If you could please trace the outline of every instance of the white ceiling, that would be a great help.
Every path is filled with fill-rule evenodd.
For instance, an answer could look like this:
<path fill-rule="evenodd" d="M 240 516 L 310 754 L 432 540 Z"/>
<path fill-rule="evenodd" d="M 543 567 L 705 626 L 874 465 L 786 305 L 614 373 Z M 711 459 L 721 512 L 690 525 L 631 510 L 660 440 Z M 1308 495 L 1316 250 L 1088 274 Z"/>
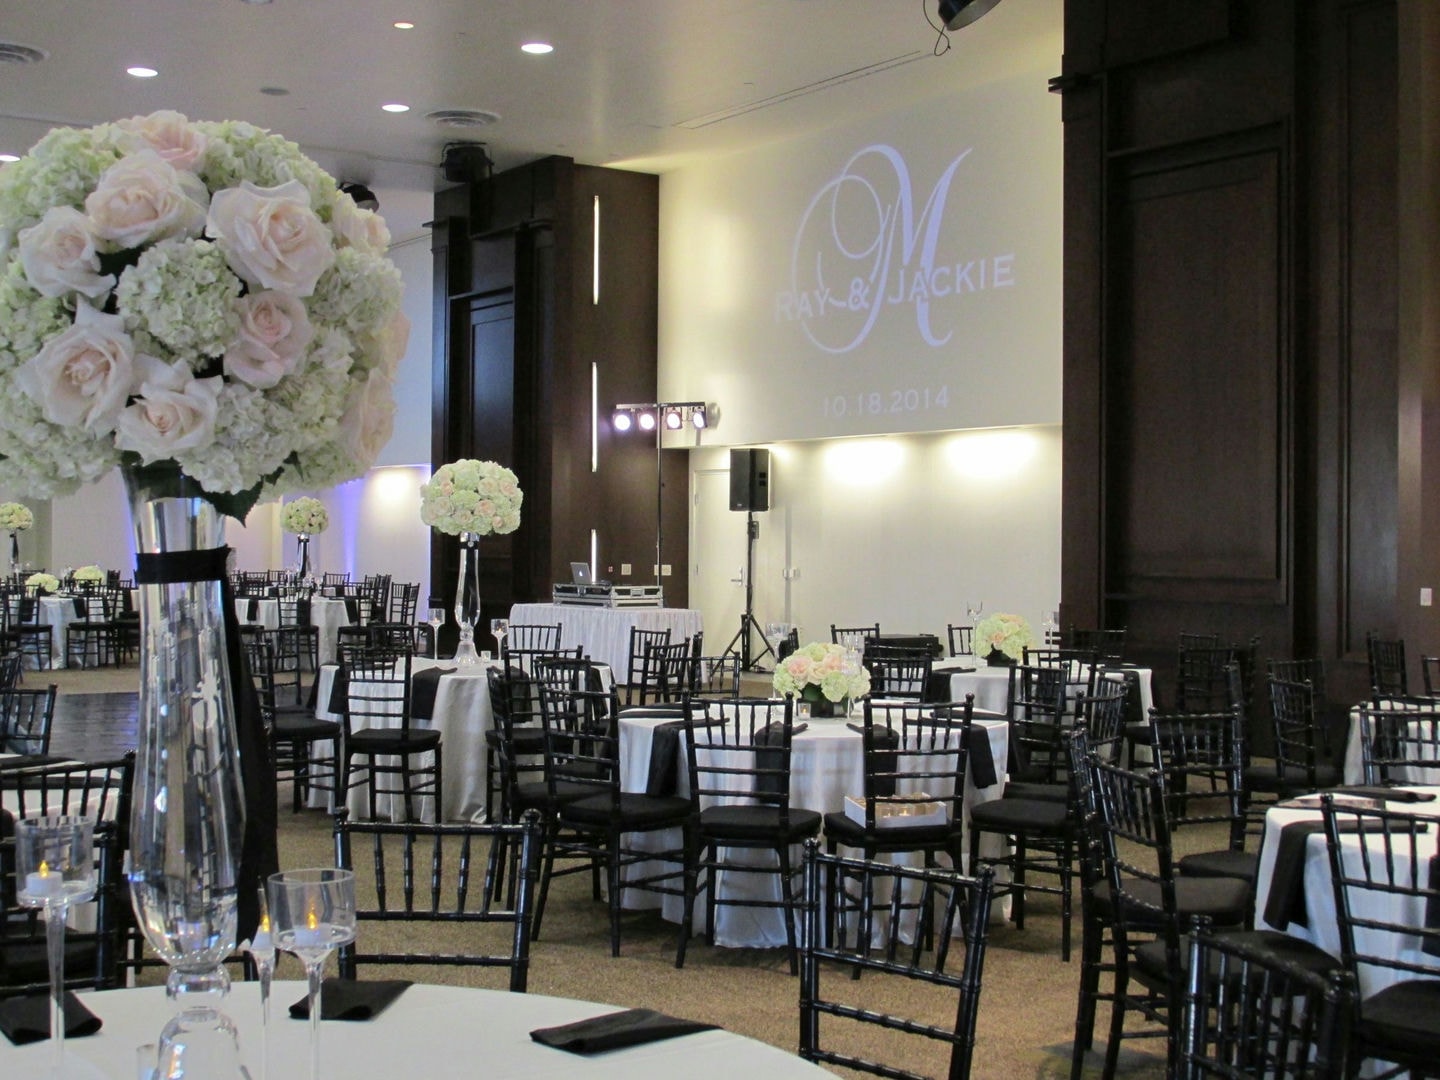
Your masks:
<path fill-rule="evenodd" d="M 546 154 L 562 154 L 583 162 L 662 172 L 710 155 L 729 153 L 1025 70 L 1059 72 L 1062 0 L 1006 0 L 973 25 L 950 35 L 950 50 L 937 58 L 933 0 L 420 0 L 280 0 L 258 5 L 236 0 L 0 0 L 0 41 L 31 46 L 49 53 L 39 64 L 0 63 L 0 152 L 21 153 L 57 123 L 82 126 L 170 107 L 197 119 L 244 119 L 279 132 L 303 145 L 332 172 L 374 186 L 397 239 L 417 232 L 430 211 L 428 194 L 443 183 L 437 166 L 447 141 L 483 140 L 500 170 Z M 491 110 L 501 119 L 480 129 L 446 130 L 426 119 L 427 112 L 453 108 Z M 556 46 L 549 56 L 524 56 L 519 45 L 539 38 Z M 159 77 L 142 81 L 124 73 L 136 63 L 158 69 Z M 398 101 L 412 106 L 407 114 L 386 114 L 379 106 Z M 284 87 L 286 96 L 266 96 L 261 87 Z M 402 18 L 417 24 L 411 31 L 391 27 Z"/>

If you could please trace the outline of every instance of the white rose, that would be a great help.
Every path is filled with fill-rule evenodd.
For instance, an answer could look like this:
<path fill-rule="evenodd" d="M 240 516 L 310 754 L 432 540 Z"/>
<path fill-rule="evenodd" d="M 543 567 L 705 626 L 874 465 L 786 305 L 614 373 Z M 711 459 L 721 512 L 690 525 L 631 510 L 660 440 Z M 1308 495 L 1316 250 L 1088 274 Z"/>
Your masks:
<path fill-rule="evenodd" d="M 398 310 L 377 336 L 380 352 L 380 369 L 389 377 L 393 379 L 406 352 L 411 328 L 411 322 L 402 310 Z"/>
<path fill-rule="evenodd" d="M 367 468 L 372 465 L 392 435 L 395 409 L 392 387 L 388 378 L 378 371 L 372 371 L 365 382 L 354 393 L 340 421 L 345 446 L 358 465 Z"/>
<path fill-rule="evenodd" d="M 93 223 L 96 235 L 121 249 L 135 248 L 154 241 L 175 236 L 196 237 L 204 230 L 207 194 L 203 183 L 192 174 L 179 172 L 152 150 L 147 149 L 128 156 L 106 170 L 85 200 L 86 213 Z"/>
<path fill-rule="evenodd" d="M 80 426 L 101 433 L 111 431 L 133 385 L 134 363 L 133 344 L 119 316 L 104 314 L 82 302 L 78 305 L 74 325 L 47 341 L 38 354 L 16 370 L 16 380 L 21 389 L 40 405 L 47 421 L 67 427 Z"/>
<path fill-rule="evenodd" d="M 141 382 L 135 402 L 123 410 L 118 420 L 116 434 L 117 448 L 138 452 L 146 463 L 173 457 L 178 452 L 205 447 L 213 443 L 219 393 L 224 380 L 219 376 L 196 379 L 183 361 L 168 365 L 153 357 L 140 356 L 136 363 Z"/>
<path fill-rule="evenodd" d="M 375 212 L 358 207 L 349 194 L 340 193 L 337 197 L 332 215 L 330 226 L 335 235 L 337 245 L 343 247 L 347 246 L 378 255 L 384 255 L 390 244 L 390 233 L 382 217 Z"/>
<path fill-rule="evenodd" d="M 269 389 L 294 370 L 315 333 L 303 303 L 294 297 L 275 291 L 248 293 L 235 303 L 241 319 L 236 341 L 226 352 L 224 358 L 224 374 L 259 389 Z"/>
<path fill-rule="evenodd" d="M 248 283 L 302 297 L 312 295 L 319 276 L 333 264 L 335 256 L 330 232 L 310 208 L 308 190 L 297 180 L 270 188 L 261 188 L 249 182 L 216 193 L 211 201 L 206 231 L 218 242 L 231 268 Z"/>
<path fill-rule="evenodd" d="M 117 128 L 137 135 L 166 161 L 177 169 L 193 172 L 203 159 L 208 143 L 208 137 L 188 121 L 184 114 L 171 110 L 161 110 L 146 116 L 137 116 L 116 122 Z"/>
<path fill-rule="evenodd" d="M 89 219 L 72 206 L 50 207 L 37 225 L 21 230 L 18 235 L 19 257 L 29 284 L 43 296 L 55 298 L 76 291 L 90 298 L 100 297 L 114 287 L 114 275 L 102 275 L 94 230 Z"/>

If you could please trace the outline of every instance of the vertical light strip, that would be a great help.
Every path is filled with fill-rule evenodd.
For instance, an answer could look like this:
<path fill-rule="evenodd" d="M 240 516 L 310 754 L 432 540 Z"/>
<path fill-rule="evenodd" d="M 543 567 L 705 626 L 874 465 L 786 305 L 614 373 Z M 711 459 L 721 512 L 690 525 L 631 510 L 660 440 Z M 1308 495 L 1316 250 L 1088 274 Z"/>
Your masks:
<path fill-rule="evenodd" d="M 591 446 L 590 465 L 592 474 L 598 472 L 598 417 L 599 413 L 598 396 L 598 362 L 592 360 L 592 397 L 591 420 Z"/>
<path fill-rule="evenodd" d="M 597 194 L 593 200 L 592 275 L 592 303 L 598 306 L 600 295 L 600 254 L 601 232 L 601 211 L 600 198 Z"/>
<path fill-rule="evenodd" d="M 592 529 L 590 535 L 590 556 L 591 580 L 599 580 L 600 576 L 598 572 L 598 535 L 597 530 Z"/>

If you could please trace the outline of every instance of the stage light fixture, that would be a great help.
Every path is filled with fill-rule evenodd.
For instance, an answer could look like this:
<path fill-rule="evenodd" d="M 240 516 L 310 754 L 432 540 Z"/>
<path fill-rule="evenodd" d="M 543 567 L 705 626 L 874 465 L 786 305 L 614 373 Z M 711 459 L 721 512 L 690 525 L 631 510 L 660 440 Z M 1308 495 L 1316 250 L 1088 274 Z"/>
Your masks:
<path fill-rule="evenodd" d="M 629 431 L 632 426 L 632 415 L 629 411 L 623 410 L 616 410 L 612 418 L 612 425 L 616 431 L 623 432 Z"/>
<path fill-rule="evenodd" d="M 638 424 L 641 430 L 649 432 L 654 430 L 656 425 L 656 419 L 655 412 L 648 408 L 639 412 L 637 418 Z"/>
<path fill-rule="evenodd" d="M 690 416 L 691 422 L 694 428 L 698 430 L 702 430 L 706 429 L 708 423 L 707 418 L 706 406 L 703 403 L 692 406 Z"/>
<path fill-rule="evenodd" d="M 683 424 L 683 419 L 682 408 L 675 406 L 666 406 L 663 412 L 663 421 L 664 425 L 667 430 L 679 430 Z"/>

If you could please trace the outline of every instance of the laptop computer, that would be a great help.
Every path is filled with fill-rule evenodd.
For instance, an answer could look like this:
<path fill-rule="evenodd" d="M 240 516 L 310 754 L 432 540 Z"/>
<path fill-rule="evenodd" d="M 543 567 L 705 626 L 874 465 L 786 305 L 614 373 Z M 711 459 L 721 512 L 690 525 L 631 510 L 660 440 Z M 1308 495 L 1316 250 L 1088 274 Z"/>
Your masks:
<path fill-rule="evenodd" d="M 570 566 L 572 578 L 572 583 L 576 585 L 584 585 L 593 583 L 593 581 L 588 563 L 584 562 L 575 562 L 571 561 Z"/>

